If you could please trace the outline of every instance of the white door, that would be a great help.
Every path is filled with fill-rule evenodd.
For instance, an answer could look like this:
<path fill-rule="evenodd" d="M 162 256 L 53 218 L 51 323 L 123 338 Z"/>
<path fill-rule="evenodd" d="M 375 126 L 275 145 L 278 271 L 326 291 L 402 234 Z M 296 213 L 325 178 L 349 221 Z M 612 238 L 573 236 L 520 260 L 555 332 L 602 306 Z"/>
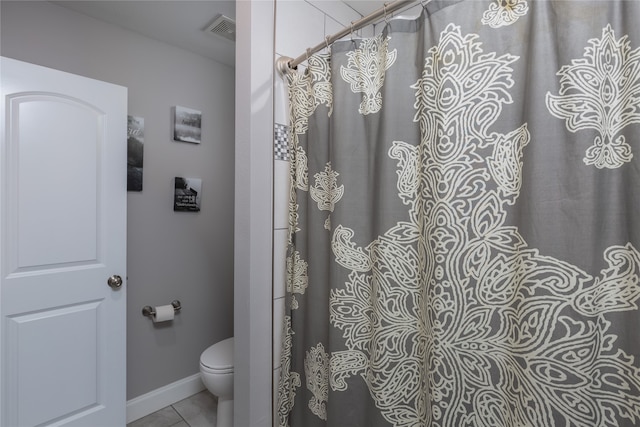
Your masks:
<path fill-rule="evenodd" d="M 126 158 L 127 88 L 1 57 L 0 201 L 0 403 L 0 426 L 5 427 L 45 425 L 95 427 L 117 427 L 126 425 L 125 284 L 119 286 L 115 277 L 108 283 L 111 276 L 126 277 Z"/>

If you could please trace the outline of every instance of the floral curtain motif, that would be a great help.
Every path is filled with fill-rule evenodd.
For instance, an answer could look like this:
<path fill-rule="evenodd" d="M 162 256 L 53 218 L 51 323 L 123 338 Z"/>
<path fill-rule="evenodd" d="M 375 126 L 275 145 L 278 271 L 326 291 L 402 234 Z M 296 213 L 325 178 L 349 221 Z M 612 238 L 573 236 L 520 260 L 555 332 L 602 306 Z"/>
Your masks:
<path fill-rule="evenodd" d="M 280 371 L 281 375 L 278 384 L 278 399 L 277 414 L 278 426 L 285 427 L 289 426 L 288 420 L 289 414 L 292 409 L 295 402 L 296 389 L 301 386 L 300 374 L 291 370 L 291 358 L 292 338 L 295 333 L 291 328 L 291 319 L 289 315 L 284 317 L 282 350 L 281 355 L 281 367 Z"/>
<path fill-rule="evenodd" d="M 549 254 L 534 233 L 524 233 L 521 199 L 543 200 L 542 206 L 575 197 L 560 174 L 546 166 L 567 134 L 539 120 L 553 110 L 576 125 L 581 117 L 609 126 L 609 134 L 617 137 L 626 125 L 633 123 L 639 97 L 626 92 L 640 81 L 627 37 L 616 39 L 612 26 L 604 25 L 602 40 L 590 40 L 587 58 L 563 67 L 560 96 L 540 91 L 529 99 L 520 98 L 538 62 L 528 57 L 528 48 L 501 42 L 501 32 L 525 23 L 536 7 L 538 20 L 547 14 L 555 19 L 571 10 L 569 2 L 556 10 L 551 2 L 528 3 L 509 0 L 496 5 L 525 11 L 498 31 L 482 25 L 484 5 L 474 1 L 446 1 L 420 25 L 399 25 L 369 43 L 389 43 L 384 49 L 395 52 L 391 69 L 382 61 L 356 61 L 367 41 L 355 49 L 346 42 L 324 59 L 333 66 L 332 78 L 345 80 L 344 69 L 352 76 L 387 74 L 358 113 L 343 106 L 353 105 L 356 90 L 346 91 L 334 83 L 332 100 L 335 110 L 327 124 L 324 110 L 308 115 L 314 131 L 297 134 L 296 146 L 305 162 L 292 161 L 292 173 L 315 177 L 312 187 L 292 184 L 291 199 L 297 220 L 291 234 L 288 264 L 288 301 L 279 396 L 280 427 L 474 427 L 478 426 L 569 427 L 606 427 L 640 425 L 640 342 L 636 333 L 640 315 L 640 227 L 635 226 L 640 199 L 627 191 L 640 183 L 640 167 L 615 176 L 618 187 L 597 168 L 591 181 L 579 181 L 585 195 L 580 214 L 615 219 L 614 234 L 601 227 L 592 227 L 594 251 L 599 258 L 581 265 L 565 260 L 585 249 L 576 245 L 571 253 Z M 613 2 L 620 8 L 609 8 L 605 2 L 589 2 L 605 20 L 612 10 L 640 19 L 640 4 Z M 542 178 L 536 173 L 557 175 L 557 186 L 533 192 L 528 181 Z M 552 223 L 555 240 L 573 239 L 564 229 L 576 217 L 570 214 Z M 601 83 L 592 69 L 608 69 L 611 83 Z M 597 204 L 603 190 L 623 194 Z M 385 125 L 370 122 L 373 104 Z M 424 46 L 416 69 L 416 54 L 405 46 Z M 592 105 L 605 119 L 587 113 L 580 105 Z M 618 86 L 615 96 L 624 107 L 608 101 L 614 84 Z M 546 87 L 552 87 L 557 76 L 544 72 Z M 598 85 L 602 98 L 583 96 Z M 560 55 L 553 46 L 543 45 L 547 55 Z M 385 104 L 374 101 L 384 85 Z M 580 162 L 563 166 L 586 172 Z M 548 169 L 531 167 L 533 162 L 543 162 Z M 586 79 L 583 85 L 576 84 L 573 75 Z M 577 11 L 587 2 L 575 2 Z"/>
<path fill-rule="evenodd" d="M 308 73 L 304 74 L 298 74 L 290 73 L 287 75 L 288 79 L 290 116 L 292 120 L 291 130 L 293 135 L 304 134 L 307 130 L 309 116 L 313 113 L 314 109 L 313 94 L 313 90 L 311 84 L 312 81 Z"/>
<path fill-rule="evenodd" d="M 304 294 L 305 291 L 308 285 L 308 278 L 307 271 L 308 263 L 301 259 L 299 251 L 294 251 L 291 256 L 287 257 L 286 262 L 286 267 L 288 280 L 286 289 L 290 297 L 292 310 L 298 308 L 298 303 L 295 294 Z"/>
<path fill-rule="evenodd" d="M 313 395 L 309 401 L 308 406 L 312 413 L 325 421 L 327 419 L 326 408 L 326 403 L 328 398 L 329 378 L 329 356 L 324 350 L 323 344 L 319 343 L 316 347 L 312 347 L 306 354 L 304 365 L 305 369 L 306 384 L 308 389 Z"/>
<path fill-rule="evenodd" d="M 308 61 L 308 71 L 312 81 L 311 85 L 313 89 L 314 108 L 322 104 L 328 107 L 328 116 L 331 116 L 333 109 L 333 90 L 330 75 L 331 71 L 330 64 L 330 53 L 326 52 L 309 57 Z"/>
<path fill-rule="evenodd" d="M 527 14 L 529 10 L 527 0 L 494 0 L 489 4 L 489 9 L 484 12 L 481 24 L 488 25 L 493 28 L 497 28 L 510 25 L 517 21 L 521 17 Z"/>
<path fill-rule="evenodd" d="M 325 170 L 314 175 L 315 181 L 314 187 L 310 189 L 312 199 L 317 202 L 318 209 L 333 212 L 335 205 L 342 197 L 344 193 L 344 185 L 337 187 L 337 178 L 339 174 L 331 168 L 331 164 L 327 163 Z"/>
<path fill-rule="evenodd" d="M 327 106 L 329 117 L 331 114 L 333 104 L 332 93 L 332 86 L 330 78 L 329 53 L 319 53 L 309 58 L 308 63 L 308 67 L 304 74 L 288 74 L 289 84 L 290 112 L 290 117 L 295 119 L 292 127 L 294 134 L 303 134 L 307 131 L 308 121 L 309 117 L 314 113 L 318 106 L 323 104 Z"/>
<path fill-rule="evenodd" d="M 380 91 L 384 83 L 385 72 L 396 62 L 397 50 L 388 50 L 389 37 L 380 35 L 374 38 L 362 40 L 360 47 L 352 52 L 346 53 L 349 58 L 347 67 L 341 67 L 340 72 L 344 81 L 350 84 L 351 91 L 355 93 L 362 92 L 364 96 L 359 108 L 359 113 L 365 115 L 377 113 L 382 107 L 382 95 Z"/>
<path fill-rule="evenodd" d="M 584 58 L 573 60 L 571 64 L 563 66 L 557 74 L 560 78 L 560 88 L 559 95 L 547 94 L 547 105 L 551 114 L 566 121 L 567 129 L 572 132 L 587 129 L 592 129 L 598 132 L 593 145 L 588 149 L 583 163 L 600 168 L 618 168 L 632 159 L 633 155 L 631 147 L 626 141 L 625 135 L 618 135 L 628 125 L 640 122 L 640 48 L 632 49 L 627 35 L 617 39 L 611 25 L 607 25 L 602 31 L 601 39 L 589 39 L 590 47 L 585 48 Z"/>

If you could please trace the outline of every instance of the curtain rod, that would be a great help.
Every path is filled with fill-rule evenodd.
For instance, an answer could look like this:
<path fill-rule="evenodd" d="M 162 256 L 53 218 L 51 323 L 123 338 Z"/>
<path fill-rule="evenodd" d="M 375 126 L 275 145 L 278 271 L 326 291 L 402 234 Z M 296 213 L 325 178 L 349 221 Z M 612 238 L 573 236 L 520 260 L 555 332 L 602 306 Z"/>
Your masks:
<path fill-rule="evenodd" d="M 328 46 L 337 40 L 353 32 L 366 26 L 376 20 L 383 17 L 385 18 L 391 13 L 417 0 L 396 0 L 387 4 L 368 15 L 356 21 L 352 21 L 350 27 L 346 28 L 339 32 L 325 38 L 325 41 L 311 48 L 308 48 L 306 52 L 294 59 L 287 57 L 280 57 L 277 62 L 277 68 L 283 74 L 290 70 L 294 69 L 301 63 L 307 59 L 310 55 L 319 51 Z M 422 1 L 423 5 L 427 3 L 431 0 Z"/>

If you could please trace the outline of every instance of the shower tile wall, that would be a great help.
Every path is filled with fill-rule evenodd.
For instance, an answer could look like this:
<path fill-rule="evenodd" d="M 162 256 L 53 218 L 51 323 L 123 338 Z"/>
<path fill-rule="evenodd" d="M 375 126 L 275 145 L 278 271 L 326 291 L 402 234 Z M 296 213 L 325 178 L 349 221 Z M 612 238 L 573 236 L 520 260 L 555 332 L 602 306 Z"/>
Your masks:
<path fill-rule="evenodd" d="M 273 307 L 273 369 L 274 403 L 277 396 L 277 385 L 280 369 L 280 348 L 282 333 L 282 320 L 284 313 L 284 306 L 286 261 L 285 261 L 288 221 L 289 158 L 283 147 L 283 131 L 288 124 L 288 101 L 285 81 L 280 75 L 276 75 L 274 87 L 274 202 Z M 304 53 L 306 49 L 322 42 L 324 38 L 350 26 L 350 22 L 363 17 L 341 1 L 319 0 L 306 1 L 276 0 L 276 40 L 275 45 L 276 59 L 280 56 L 296 57 Z M 366 37 L 373 35 L 373 29 L 370 27 L 357 32 L 358 35 Z"/>

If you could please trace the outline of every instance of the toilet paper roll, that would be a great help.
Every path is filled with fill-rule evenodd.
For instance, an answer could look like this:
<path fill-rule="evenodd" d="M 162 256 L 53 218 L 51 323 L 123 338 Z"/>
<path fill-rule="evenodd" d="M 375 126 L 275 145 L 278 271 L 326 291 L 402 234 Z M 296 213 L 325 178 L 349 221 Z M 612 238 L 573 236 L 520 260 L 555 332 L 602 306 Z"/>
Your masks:
<path fill-rule="evenodd" d="M 173 305 L 164 305 L 155 307 L 155 316 L 153 316 L 153 323 L 169 321 L 174 319 L 175 312 Z"/>

